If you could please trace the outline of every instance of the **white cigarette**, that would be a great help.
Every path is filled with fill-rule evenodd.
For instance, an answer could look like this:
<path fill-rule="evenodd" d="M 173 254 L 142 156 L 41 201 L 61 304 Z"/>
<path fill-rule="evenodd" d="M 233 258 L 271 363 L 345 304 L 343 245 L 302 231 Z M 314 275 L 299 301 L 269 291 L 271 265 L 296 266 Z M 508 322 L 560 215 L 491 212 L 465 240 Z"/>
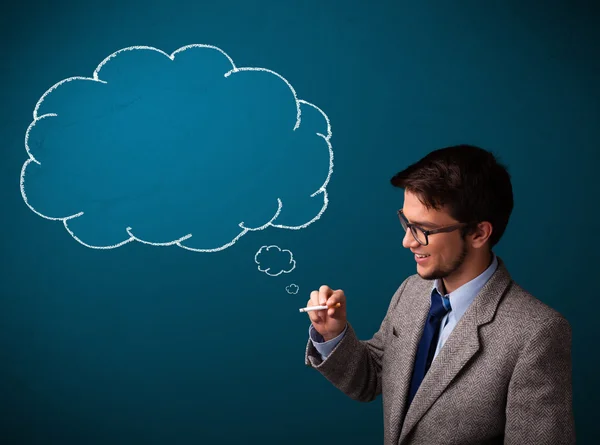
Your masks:
<path fill-rule="evenodd" d="M 299 312 L 305 312 L 317 310 L 325 310 L 330 308 L 329 306 L 325 305 L 320 305 L 322 306 L 311 306 L 299 309 Z M 342 305 L 338 302 L 336 305 L 330 307 L 333 308 L 336 308 L 341 306 Z"/>

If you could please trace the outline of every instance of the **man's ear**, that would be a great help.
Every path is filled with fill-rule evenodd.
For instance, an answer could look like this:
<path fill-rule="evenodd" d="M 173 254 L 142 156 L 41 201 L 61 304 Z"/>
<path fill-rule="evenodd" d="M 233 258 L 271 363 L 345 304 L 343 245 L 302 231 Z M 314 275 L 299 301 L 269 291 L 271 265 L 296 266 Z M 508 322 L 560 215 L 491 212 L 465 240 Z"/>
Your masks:
<path fill-rule="evenodd" d="M 469 236 L 471 240 L 471 245 L 475 248 L 481 248 L 489 239 L 493 231 L 493 227 L 491 223 L 487 221 L 479 222 L 476 227 L 472 229 L 472 231 Z"/>

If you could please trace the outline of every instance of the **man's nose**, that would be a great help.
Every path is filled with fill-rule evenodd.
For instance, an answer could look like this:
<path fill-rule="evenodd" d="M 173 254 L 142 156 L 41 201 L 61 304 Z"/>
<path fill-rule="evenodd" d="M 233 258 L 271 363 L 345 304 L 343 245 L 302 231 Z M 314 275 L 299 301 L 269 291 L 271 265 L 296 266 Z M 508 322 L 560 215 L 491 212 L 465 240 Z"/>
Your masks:
<path fill-rule="evenodd" d="M 403 241 L 402 243 L 404 248 L 410 249 L 411 247 L 414 248 L 418 247 L 419 243 L 418 242 L 414 237 L 409 227 L 405 232 L 404 236 Z"/>

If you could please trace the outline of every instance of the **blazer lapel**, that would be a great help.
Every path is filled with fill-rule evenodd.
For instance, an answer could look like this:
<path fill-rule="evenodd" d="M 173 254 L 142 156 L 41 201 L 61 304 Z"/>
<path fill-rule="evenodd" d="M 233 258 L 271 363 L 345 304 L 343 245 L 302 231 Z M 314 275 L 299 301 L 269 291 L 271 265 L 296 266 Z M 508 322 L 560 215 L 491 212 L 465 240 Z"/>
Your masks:
<path fill-rule="evenodd" d="M 400 436 L 400 443 L 404 439 L 446 388 L 452 380 L 478 350 L 479 344 L 474 308 L 472 304 L 455 327 L 425 376 L 407 412 Z"/>
<path fill-rule="evenodd" d="M 512 280 L 502 261 L 499 257 L 499 263 L 496 271 L 463 315 L 444 344 L 424 378 L 406 414 L 402 426 L 399 443 L 403 441 L 427 411 L 461 370 L 470 360 L 479 349 L 478 329 L 480 325 L 487 323 L 492 319 L 500 299 Z M 411 358 L 404 366 L 399 367 L 398 394 L 402 400 L 397 399 L 393 402 L 402 407 L 402 414 L 406 411 L 406 398 L 418 345 L 430 305 L 431 282 L 427 282 L 429 286 L 420 289 L 419 299 L 426 302 L 424 314 L 420 303 L 413 320 L 414 329 L 409 330 L 408 338 L 405 342 L 406 352 Z"/>
<path fill-rule="evenodd" d="M 392 443 L 397 442 L 400 435 L 400 431 L 407 408 L 406 406 L 414 363 L 418 346 L 429 311 L 432 282 L 420 279 L 404 291 L 407 299 L 402 306 L 402 310 L 397 311 L 392 322 L 393 330 L 397 333 L 397 337 L 392 340 L 390 350 L 386 350 L 386 355 L 390 354 L 389 363 L 393 365 L 388 369 L 390 385 L 390 392 L 383 395 L 389 400 L 390 407 L 387 422 L 390 436 Z"/>

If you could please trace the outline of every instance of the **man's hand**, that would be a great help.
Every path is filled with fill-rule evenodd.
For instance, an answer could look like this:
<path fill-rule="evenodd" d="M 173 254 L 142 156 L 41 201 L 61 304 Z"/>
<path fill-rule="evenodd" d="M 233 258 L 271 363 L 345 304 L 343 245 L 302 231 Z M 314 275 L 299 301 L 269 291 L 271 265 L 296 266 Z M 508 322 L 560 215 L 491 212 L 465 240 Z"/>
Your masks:
<path fill-rule="evenodd" d="M 334 290 L 323 284 L 318 291 L 312 291 L 310 295 L 310 299 L 307 304 L 307 307 L 321 305 L 328 305 L 329 309 L 311 311 L 307 312 L 313 326 L 323 337 L 325 341 L 331 340 L 340 334 L 344 329 L 347 323 L 346 310 L 346 298 L 342 289 Z M 338 303 L 342 305 L 338 308 L 333 308 Z"/>

